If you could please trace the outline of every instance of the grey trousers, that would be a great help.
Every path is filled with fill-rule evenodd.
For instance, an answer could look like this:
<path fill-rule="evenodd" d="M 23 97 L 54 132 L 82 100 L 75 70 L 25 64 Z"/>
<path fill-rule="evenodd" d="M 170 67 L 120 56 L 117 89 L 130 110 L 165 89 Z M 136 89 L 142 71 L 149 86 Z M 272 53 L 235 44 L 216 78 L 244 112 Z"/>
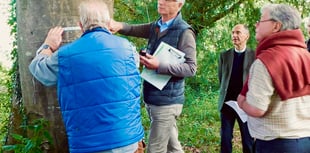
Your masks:
<path fill-rule="evenodd" d="M 149 138 L 148 141 L 147 149 L 147 153 L 184 153 L 184 152 L 180 143 L 178 139 L 178 129 L 176 123 L 177 119 L 180 115 L 182 111 L 183 105 L 181 104 L 177 104 L 161 106 L 146 104 L 146 108 L 149 115 L 151 121 Z"/>

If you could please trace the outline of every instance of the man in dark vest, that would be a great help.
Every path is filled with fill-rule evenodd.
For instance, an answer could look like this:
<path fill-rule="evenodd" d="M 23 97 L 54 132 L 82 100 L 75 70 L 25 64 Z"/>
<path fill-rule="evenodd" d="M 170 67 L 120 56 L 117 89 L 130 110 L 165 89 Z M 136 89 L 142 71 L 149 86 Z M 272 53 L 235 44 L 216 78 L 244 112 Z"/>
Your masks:
<path fill-rule="evenodd" d="M 140 63 L 149 69 L 155 70 L 159 74 L 171 75 L 172 77 L 161 91 L 145 80 L 143 83 L 143 89 L 144 101 L 151 120 L 149 139 L 147 147 L 147 153 L 165 153 L 167 152 L 180 153 L 184 152 L 178 138 L 178 131 L 176 123 L 177 119 L 182 112 L 183 104 L 185 100 L 184 95 L 184 88 L 185 84 L 184 79 L 186 77 L 194 76 L 197 68 L 196 59 L 196 49 L 195 34 L 193 30 L 182 18 L 180 11 L 186 0 L 158 0 L 158 12 L 161 16 L 158 20 L 151 23 L 136 25 L 131 25 L 111 20 L 110 30 L 113 32 L 118 32 L 125 35 L 139 37 L 148 39 L 147 52 L 146 56 L 140 56 Z M 185 53 L 185 62 L 180 64 L 171 64 L 161 63 L 153 54 L 161 42 L 164 42 L 172 46 Z"/>
<path fill-rule="evenodd" d="M 232 101 L 236 102 L 238 96 L 241 90 L 249 72 L 250 67 L 253 62 L 255 58 L 255 52 L 245 46 L 249 37 L 249 31 L 247 26 L 242 24 L 237 24 L 232 30 L 232 41 L 235 47 L 221 53 L 220 55 L 218 69 L 218 75 L 220 86 L 220 90 L 218 110 L 220 111 L 221 123 L 221 153 L 232 153 L 232 143 L 234 124 L 237 119 L 242 139 L 243 153 L 251 153 L 251 150 L 253 142 L 248 130 L 247 123 L 244 123 L 233 108 L 228 105 L 227 102 Z"/>

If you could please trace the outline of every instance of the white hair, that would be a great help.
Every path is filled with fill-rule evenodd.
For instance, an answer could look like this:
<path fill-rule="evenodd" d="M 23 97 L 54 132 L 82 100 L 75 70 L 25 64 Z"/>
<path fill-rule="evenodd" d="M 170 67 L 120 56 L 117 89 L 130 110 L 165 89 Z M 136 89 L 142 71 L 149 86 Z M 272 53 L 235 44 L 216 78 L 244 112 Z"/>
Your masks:
<path fill-rule="evenodd" d="M 110 20 L 110 16 L 108 8 L 106 4 L 101 0 L 86 0 L 82 1 L 79 7 L 80 19 L 81 25 L 82 23 L 83 29 L 84 31 L 89 30 L 96 27 L 102 27 L 107 28 L 108 23 Z"/>
<path fill-rule="evenodd" d="M 300 28 L 301 22 L 302 22 L 300 14 L 295 8 L 285 4 L 268 4 L 264 6 L 261 11 L 262 13 L 266 11 L 268 11 L 270 16 L 271 17 L 269 18 L 282 23 L 282 26 L 281 31 L 288 30 L 296 29 Z"/>

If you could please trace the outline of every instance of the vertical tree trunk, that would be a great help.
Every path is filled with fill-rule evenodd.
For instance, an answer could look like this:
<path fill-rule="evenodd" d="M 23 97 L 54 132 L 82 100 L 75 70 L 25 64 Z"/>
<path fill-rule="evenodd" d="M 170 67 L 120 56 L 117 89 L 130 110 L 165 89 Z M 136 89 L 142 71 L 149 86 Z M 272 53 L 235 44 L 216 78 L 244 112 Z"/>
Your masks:
<path fill-rule="evenodd" d="M 43 42 L 50 28 L 56 26 L 77 26 L 77 22 L 79 21 L 78 12 L 78 4 L 83 0 L 17 0 L 17 38 L 19 71 L 22 94 L 22 102 L 25 109 L 25 112 L 28 124 L 35 119 L 44 118 L 49 121 L 50 126 L 49 131 L 53 138 L 53 146 L 46 152 L 59 153 L 64 153 L 68 152 L 68 144 L 66 135 L 62 120 L 59 106 L 57 101 L 56 88 L 54 87 L 44 87 L 29 73 L 28 66 L 30 62 L 35 55 L 36 50 L 38 49 Z M 81 35 L 80 31 L 64 32 L 64 43 L 68 43 L 77 38 Z M 13 112 L 13 116 L 12 123 L 21 123 L 21 118 L 18 114 Z M 114 0 L 105 0 L 112 15 L 113 4 Z M 18 125 L 13 125 L 12 131 L 18 131 Z M 13 109 L 20 105 L 15 105 L 17 101 L 13 102 Z"/>

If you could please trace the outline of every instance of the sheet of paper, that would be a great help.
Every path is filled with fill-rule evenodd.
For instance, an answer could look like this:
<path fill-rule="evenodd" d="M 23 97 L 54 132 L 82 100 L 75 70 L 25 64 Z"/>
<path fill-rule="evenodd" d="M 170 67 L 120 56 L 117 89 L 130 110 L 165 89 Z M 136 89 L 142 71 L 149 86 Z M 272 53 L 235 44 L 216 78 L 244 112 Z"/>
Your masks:
<path fill-rule="evenodd" d="M 81 30 L 81 28 L 77 26 L 75 27 L 66 27 L 62 28 L 65 30 L 63 31 L 68 31 Z"/>
<path fill-rule="evenodd" d="M 245 123 L 247 121 L 248 117 L 248 116 L 239 106 L 237 102 L 238 101 L 231 101 L 233 100 L 226 102 L 225 103 L 234 109 L 237 113 L 242 121 L 243 122 Z"/>
<path fill-rule="evenodd" d="M 185 55 L 186 54 L 173 47 L 164 42 L 161 42 L 161 43 L 156 50 L 154 54 L 158 59 L 160 63 L 172 64 L 176 64 L 185 62 L 185 58 L 184 57 Z M 158 74 L 155 70 L 151 70 L 144 67 L 142 71 L 141 76 L 144 80 L 150 83 L 154 86 L 160 90 L 162 90 L 172 76 L 168 75 Z"/>
<path fill-rule="evenodd" d="M 160 90 L 164 89 L 163 88 L 167 83 L 171 77 L 170 75 L 164 75 L 158 74 L 153 70 L 149 70 L 151 69 L 144 68 L 141 74 L 141 77 L 145 80 L 150 83 L 154 86 L 158 88 Z"/>

